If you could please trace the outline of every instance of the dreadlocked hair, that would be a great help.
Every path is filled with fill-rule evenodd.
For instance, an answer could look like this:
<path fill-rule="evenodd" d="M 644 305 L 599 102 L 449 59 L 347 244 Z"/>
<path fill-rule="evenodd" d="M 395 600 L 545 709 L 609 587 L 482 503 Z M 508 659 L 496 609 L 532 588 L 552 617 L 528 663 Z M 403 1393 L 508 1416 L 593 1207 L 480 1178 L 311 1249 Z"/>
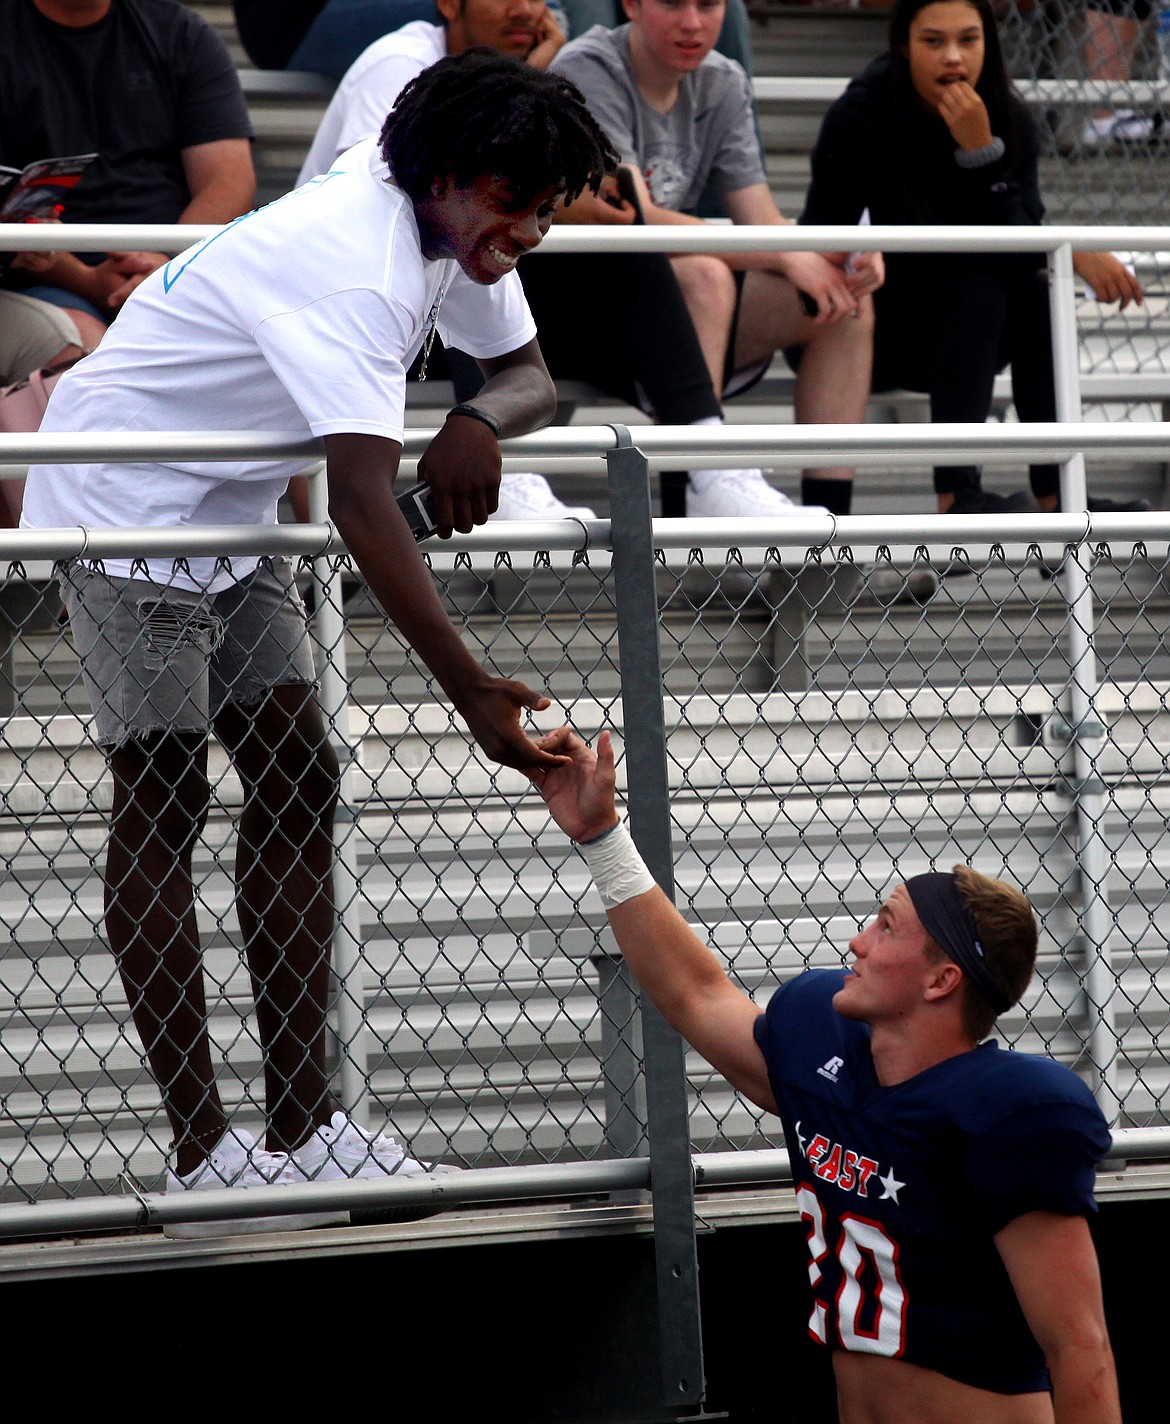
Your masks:
<path fill-rule="evenodd" d="M 415 201 L 430 195 L 436 182 L 453 180 L 455 187 L 466 188 L 482 175 L 496 175 L 508 185 L 511 206 L 519 211 L 547 190 L 563 188 L 570 200 L 589 187 L 596 194 L 603 176 L 615 168 L 619 156 L 590 113 L 578 88 L 562 75 L 536 69 L 484 47 L 476 47 L 438 61 L 403 89 L 381 132 L 381 152 L 397 185 Z"/>

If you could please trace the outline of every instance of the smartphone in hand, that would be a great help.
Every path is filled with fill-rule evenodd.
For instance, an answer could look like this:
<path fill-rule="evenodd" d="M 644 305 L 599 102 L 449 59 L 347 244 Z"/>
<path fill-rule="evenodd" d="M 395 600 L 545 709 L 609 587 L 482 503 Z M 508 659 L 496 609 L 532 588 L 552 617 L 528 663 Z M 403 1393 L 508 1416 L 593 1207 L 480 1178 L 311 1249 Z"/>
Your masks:
<path fill-rule="evenodd" d="M 434 533 L 437 528 L 432 494 L 428 485 L 420 482 L 396 496 L 397 502 L 417 542 L 427 538 Z"/>

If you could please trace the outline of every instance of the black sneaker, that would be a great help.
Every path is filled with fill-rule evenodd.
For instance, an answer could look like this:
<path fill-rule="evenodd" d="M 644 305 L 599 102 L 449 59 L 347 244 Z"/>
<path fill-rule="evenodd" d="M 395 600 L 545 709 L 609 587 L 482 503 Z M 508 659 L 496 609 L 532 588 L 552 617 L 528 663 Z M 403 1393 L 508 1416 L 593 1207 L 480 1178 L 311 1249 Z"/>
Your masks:
<path fill-rule="evenodd" d="M 1088 497 L 1087 502 L 1088 512 L 1112 514 L 1139 512 L 1150 512 L 1153 508 L 1150 502 L 1142 498 L 1126 501 L 1118 501 L 1096 497 Z"/>
<path fill-rule="evenodd" d="M 980 490 L 973 493 L 957 496 L 947 513 L 957 515 L 1006 514 L 1034 512 L 1034 505 L 1030 495 L 1022 491 L 1006 496 Z"/>

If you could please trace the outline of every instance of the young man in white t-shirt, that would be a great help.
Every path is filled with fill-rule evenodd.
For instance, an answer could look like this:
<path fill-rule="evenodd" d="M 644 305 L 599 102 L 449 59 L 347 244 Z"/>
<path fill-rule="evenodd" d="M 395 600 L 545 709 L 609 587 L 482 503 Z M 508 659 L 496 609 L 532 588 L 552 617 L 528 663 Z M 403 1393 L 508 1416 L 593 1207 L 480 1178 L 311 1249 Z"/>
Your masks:
<path fill-rule="evenodd" d="M 406 369 L 438 332 L 475 356 L 487 380 L 473 405 L 455 407 L 420 461 L 441 534 L 482 524 L 495 506 L 501 463 L 498 440 L 548 423 L 556 401 L 514 267 L 541 239 L 562 196 L 598 183 L 613 155 L 571 84 L 482 51 L 441 62 L 406 91 L 378 139 L 356 147 L 328 175 L 232 225 L 171 261 L 141 285 L 103 345 L 62 379 L 45 414 L 44 431 L 278 430 L 325 439 L 330 516 L 372 590 L 493 760 L 531 771 L 550 760 L 522 732 L 520 714 L 549 704 L 523 684 L 491 676 L 472 659 L 446 615 L 392 491 L 402 449 Z M 172 1190 L 425 1170 L 387 1135 L 371 1138 L 337 1110 L 325 1068 L 325 1015 L 334 924 L 332 826 L 339 772 L 313 692 L 314 666 L 289 560 L 234 558 L 69 563 L 61 582 L 95 715 L 95 737 L 108 751 L 115 793 L 106 866 L 106 929 L 174 1134 Z M 256 993 L 268 1102 L 268 1152 L 229 1124 L 212 1073 L 190 853 L 208 812 L 207 747 L 210 730 L 225 744 L 244 786 L 237 861 L 237 909 Z M 277 500 L 302 459 L 116 464 L 36 466 L 30 471 L 23 523 L 28 527 L 122 528 L 275 524 Z"/>
<path fill-rule="evenodd" d="M 704 221 L 694 213 L 704 189 L 714 187 L 735 224 L 787 226 L 768 187 L 755 135 L 749 83 L 740 67 L 713 51 L 724 18 L 725 0 L 622 0 L 629 24 L 613 31 L 597 26 L 561 49 L 552 66 L 576 83 L 633 176 L 643 220 L 650 224 L 692 224 Z M 795 400 L 796 418 L 804 423 L 856 423 L 864 419 L 871 377 L 873 314 L 871 296 L 885 275 L 880 254 L 779 253 L 689 254 L 672 258 L 717 392 L 732 395 L 763 373 L 775 352 L 801 348 Z M 687 513 L 714 516 L 743 513 L 745 492 L 709 474 L 690 477 Z M 849 513 L 853 470 L 841 466 L 805 470 L 801 501 Z M 557 220 L 612 223 L 613 207 L 587 193 Z"/>
<path fill-rule="evenodd" d="M 436 0 L 441 24 L 418 19 L 378 38 L 363 51 L 344 74 L 320 124 L 298 176 L 299 184 L 324 174 L 347 149 L 381 130 L 386 114 L 407 82 L 446 55 L 456 55 L 476 46 L 484 46 L 543 71 L 566 39 L 544 0 Z M 545 477 L 534 473 L 511 473 L 503 475 L 496 519 L 594 518 L 593 509 L 566 505 L 555 496 Z M 298 479 L 290 489 L 298 517 L 307 518 L 307 482 Z"/>

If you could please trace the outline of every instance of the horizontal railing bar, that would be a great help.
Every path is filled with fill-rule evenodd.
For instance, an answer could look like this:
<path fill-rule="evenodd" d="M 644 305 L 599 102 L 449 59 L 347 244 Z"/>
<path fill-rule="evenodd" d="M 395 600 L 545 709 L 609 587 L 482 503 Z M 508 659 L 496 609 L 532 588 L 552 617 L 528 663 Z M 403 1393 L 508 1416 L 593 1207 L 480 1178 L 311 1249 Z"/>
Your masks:
<path fill-rule="evenodd" d="M 646 1188 L 649 1184 L 649 1159 L 639 1158 L 568 1164 L 470 1170 L 466 1172 L 377 1181 L 348 1181 L 190 1193 L 155 1193 L 0 1206 L 0 1237 L 50 1235 L 82 1230 L 130 1230 L 176 1222 L 238 1219 L 348 1209 L 368 1210 L 424 1205 L 436 1206 L 441 1210 L 454 1205 L 597 1194 Z"/>
<path fill-rule="evenodd" d="M 655 519 L 654 544 L 665 550 L 790 547 L 923 549 L 934 559 L 949 559 L 957 545 L 986 547 L 1073 546 L 1092 540 L 1142 543 L 1151 557 L 1170 539 L 1170 511 L 1120 514 L 1067 514 L 871 516 L 805 516 L 776 519 Z M 329 525 L 282 524 L 263 526 L 220 526 L 101 530 L 81 529 L 0 531 L 0 562 L 26 562 L 77 558 L 104 559 L 259 556 L 270 553 L 307 556 L 344 552 L 344 544 Z M 522 553 L 541 550 L 583 552 L 592 547 L 608 556 L 610 520 L 495 522 L 469 533 L 425 546 L 439 569 L 462 554 Z"/>
<path fill-rule="evenodd" d="M 984 462 L 1030 461 L 1037 455 L 1059 462 L 1080 454 L 1127 454 L 1163 460 L 1170 451 L 1170 422 L 1152 421 L 1127 423 L 1102 421 L 1070 423 L 1014 423 L 778 425 L 638 426 L 633 441 L 646 456 L 701 459 L 735 455 L 764 457 L 778 468 L 799 467 L 808 456 L 845 455 L 852 459 L 905 463 L 909 456 L 931 463 L 952 455 L 977 456 Z M 319 460 L 325 451 L 322 443 L 288 432 L 143 432 L 0 433 L 0 465 L 164 461 Z M 579 455 L 600 456 L 616 447 L 617 434 L 611 425 L 548 428 L 500 443 L 504 457 L 523 460 Z M 435 436 L 434 429 L 409 429 L 402 448 L 408 458 L 420 457 Z"/>
<path fill-rule="evenodd" d="M 1067 243 L 1079 250 L 1170 251 L 1170 228 L 1109 226 L 832 226 L 816 225 L 775 227 L 714 223 L 619 228 L 568 224 L 554 226 L 536 252 L 701 251 L 737 252 L 822 250 L 1050 252 Z M 79 224 L 0 224 L 0 251 L 70 250 L 75 251 L 142 250 L 179 252 L 224 229 L 209 225 Z"/>
<path fill-rule="evenodd" d="M 1021 79 L 1013 81 L 1016 92 L 1028 103 L 1036 105 L 1067 104 L 1149 104 L 1170 99 L 1170 82 L 1157 80 Z M 336 90 L 336 83 L 326 76 L 304 71 L 269 71 L 243 67 L 238 72 L 245 95 L 253 99 L 329 99 Z M 848 77 L 755 76 L 751 82 L 754 99 L 761 104 L 812 103 L 828 105 L 841 95 L 851 81 Z"/>
<path fill-rule="evenodd" d="M 1025 102 L 1037 105 L 1062 104 L 1150 104 L 1170 100 L 1170 81 L 1063 79 L 1017 79 L 1012 84 Z M 831 104 L 844 92 L 850 82 L 850 78 L 759 76 L 752 79 L 753 95 L 758 103 L 768 104 L 803 103 Z"/>
<path fill-rule="evenodd" d="M 1026 102 L 1038 105 L 1056 104 L 1109 103 L 1149 104 L 1170 98 L 1170 82 L 1160 81 L 1069 79 L 1021 79 L 1013 80 L 1016 91 Z M 326 76 L 304 71 L 271 71 L 242 67 L 238 71 L 244 94 L 253 99 L 278 99 L 311 98 L 328 100 L 336 90 L 336 83 Z M 755 76 L 751 82 L 754 99 L 762 104 L 807 103 L 830 104 L 842 94 L 851 81 L 848 77 Z"/>
<path fill-rule="evenodd" d="M 338 1181 L 237 1191 L 228 1189 L 195 1193 L 153 1193 L 0 1206 L 0 1237 L 55 1235 L 88 1230 L 133 1230 L 170 1223 L 235 1219 L 349 1209 L 372 1210 L 424 1205 L 440 1209 L 483 1203 L 556 1198 L 646 1189 L 651 1183 L 648 1158 L 632 1158 L 593 1162 L 481 1169 L 452 1174 L 377 1181 Z M 735 1186 L 792 1180 L 788 1153 L 779 1149 L 693 1154 L 692 1165 L 697 1187 Z M 1115 1129 L 1106 1163 L 1170 1158 L 1170 1128 Z"/>

